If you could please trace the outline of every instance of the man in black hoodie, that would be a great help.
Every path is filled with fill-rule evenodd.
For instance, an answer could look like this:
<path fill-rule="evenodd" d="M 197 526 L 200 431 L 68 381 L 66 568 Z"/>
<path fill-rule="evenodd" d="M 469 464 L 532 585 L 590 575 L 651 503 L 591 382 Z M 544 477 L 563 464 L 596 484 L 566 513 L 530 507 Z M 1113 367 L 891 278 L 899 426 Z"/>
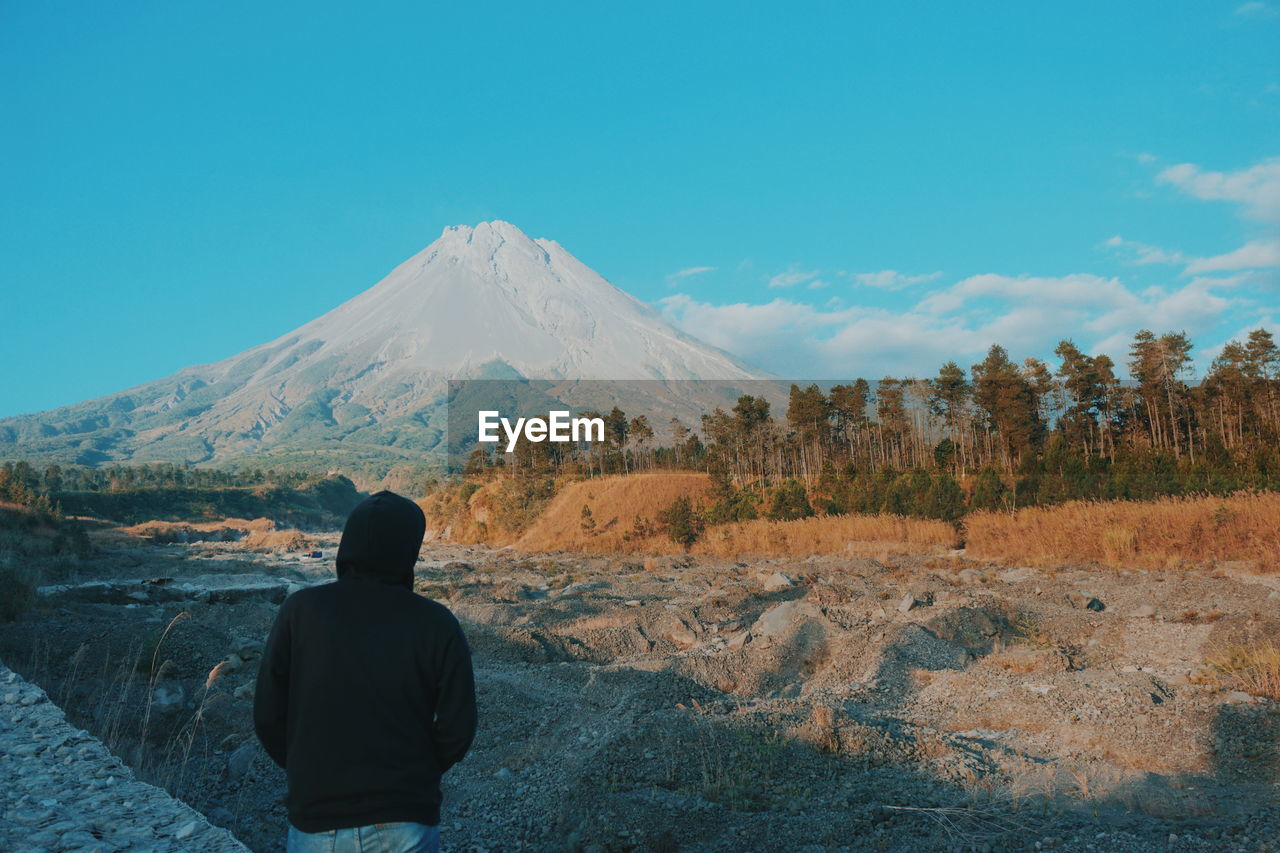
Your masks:
<path fill-rule="evenodd" d="M 288 779 L 289 851 L 327 850 L 428 851 L 438 850 L 442 774 L 465 755 L 473 739 L 477 720 L 470 653 L 458 621 L 446 607 L 413 592 L 414 569 L 425 530 L 424 514 L 414 502 L 384 490 L 358 504 L 346 522 L 336 560 L 338 581 L 290 594 L 281 607 L 265 646 L 254 697 L 254 727 L 268 755 L 286 770 Z"/>

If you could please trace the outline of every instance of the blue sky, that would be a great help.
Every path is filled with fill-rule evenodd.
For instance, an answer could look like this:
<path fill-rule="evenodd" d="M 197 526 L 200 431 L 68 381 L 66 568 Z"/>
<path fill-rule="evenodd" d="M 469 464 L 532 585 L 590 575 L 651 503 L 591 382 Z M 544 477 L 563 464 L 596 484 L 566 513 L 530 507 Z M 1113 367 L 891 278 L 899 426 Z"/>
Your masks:
<path fill-rule="evenodd" d="M 1047 354 L 1061 336 L 1120 358 L 1139 327 L 1192 333 L 1202 365 L 1225 340 L 1280 319 L 1280 9 L 1271 2 L 1027 4 L 795 3 L 182 4 L 8 3 L 0 7 L 0 214 L 1 416 L 79 401 L 230 355 L 283 333 L 363 290 L 450 225 L 500 218 L 560 243 L 619 286 L 659 307 L 678 325 L 783 376 L 925 375 L 949 358 L 971 365 L 993 341 L 1020 357 Z"/>

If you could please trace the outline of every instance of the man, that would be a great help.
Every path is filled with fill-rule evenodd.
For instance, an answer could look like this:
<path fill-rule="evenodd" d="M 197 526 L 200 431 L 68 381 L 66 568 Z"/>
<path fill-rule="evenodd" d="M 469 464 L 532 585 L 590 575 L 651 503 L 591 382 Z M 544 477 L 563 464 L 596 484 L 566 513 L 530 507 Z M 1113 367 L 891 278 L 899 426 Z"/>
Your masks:
<path fill-rule="evenodd" d="M 289 853 L 352 851 L 399 853 L 433 853 L 439 849 L 440 776 L 463 757 L 472 743 L 477 720 L 470 653 L 458 621 L 446 607 L 413 592 L 414 568 L 425 532 L 425 516 L 415 503 L 385 490 L 358 504 L 346 522 L 336 560 L 338 581 L 297 591 L 283 602 L 268 638 L 258 676 L 254 705 L 255 730 L 266 751 L 288 774 Z"/>

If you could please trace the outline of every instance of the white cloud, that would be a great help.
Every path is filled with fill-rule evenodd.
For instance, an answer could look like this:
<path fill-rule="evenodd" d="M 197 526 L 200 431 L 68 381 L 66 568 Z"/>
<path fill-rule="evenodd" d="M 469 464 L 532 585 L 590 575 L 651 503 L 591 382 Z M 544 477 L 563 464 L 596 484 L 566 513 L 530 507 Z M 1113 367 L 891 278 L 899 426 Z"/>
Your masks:
<path fill-rule="evenodd" d="M 1014 304 L 1030 303 L 1059 310 L 1107 306 L 1124 299 L 1129 292 L 1118 279 L 1101 277 L 1091 274 L 1072 274 L 1060 277 L 1013 277 L 995 274 L 982 274 L 967 278 L 948 288 L 933 293 L 920 302 L 919 309 L 932 314 L 944 314 L 960 310 L 973 300 L 984 299 L 997 299 Z"/>
<path fill-rule="evenodd" d="M 1117 250 L 1127 255 L 1127 262 L 1136 265 L 1163 264 L 1177 264 L 1184 262 L 1184 257 L 1180 252 L 1167 250 L 1154 246 L 1136 241 L 1124 239 L 1119 234 L 1106 240 L 1104 245 Z"/>
<path fill-rule="evenodd" d="M 793 268 L 785 272 L 775 275 L 769 279 L 768 284 L 769 288 L 786 288 L 805 283 L 815 278 L 820 274 L 820 270 L 806 271 Z"/>
<path fill-rule="evenodd" d="M 973 276 L 935 292 L 903 311 L 868 306 L 844 307 L 832 299 L 823 308 L 780 297 L 766 303 L 717 305 L 678 293 L 658 303 L 668 319 L 693 334 L 775 372 L 799 378 L 907 376 L 932 376 L 945 361 L 954 360 L 966 367 L 980 359 L 991 344 L 1000 343 L 1016 355 L 1045 355 L 1060 338 L 1071 337 L 1090 352 L 1106 352 L 1122 364 L 1136 329 L 1185 330 L 1194 336 L 1217 328 L 1229 310 L 1246 302 L 1243 298 L 1218 292 L 1239 285 L 1241 278 L 1197 277 L 1177 287 L 1130 290 L 1121 280 L 1082 273 L 1056 277 L 985 275 Z"/>
<path fill-rule="evenodd" d="M 915 275 L 909 275 L 890 269 L 875 272 L 857 273 L 851 274 L 854 281 L 861 285 L 888 290 L 900 290 L 918 284 L 934 280 L 943 275 L 940 271 L 927 274 Z"/>
<path fill-rule="evenodd" d="M 681 281 L 690 277 L 717 270 L 717 268 L 713 266 L 696 266 L 683 269 L 665 276 L 668 286 L 674 287 Z"/>
<path fill-rule="evenodd" d="M 1280 222 L 1280 158 L 1269 158 L 1247 169 L 1230 172 L 1205 171 L 1195 164 L 1185 163 L 1166 168 L 1156 175 L 1157 183 L 1168 184 L 1197 199 L 1230 201 L 1243 205 L 1245 215 L 1254 219 L 1269 222 Z"/>
<path fill-rule="evenodd" d="M 1264 2 L 1246 2 L 1242 4 L 1235 9 L 1233 14 L 1240 17 L 1253 19 L 1274 17 L 1278 14 L 1276 9 Z"/>
<path fill-rule="evenodd" d="M 1213 257 L 1192 259 L 1186 268 L 1185 274 L 1194 275 L 1212 272 L 1267 268 L 1280 266 L 1280 239 L 1252 241 L 1231 252 Z"/>

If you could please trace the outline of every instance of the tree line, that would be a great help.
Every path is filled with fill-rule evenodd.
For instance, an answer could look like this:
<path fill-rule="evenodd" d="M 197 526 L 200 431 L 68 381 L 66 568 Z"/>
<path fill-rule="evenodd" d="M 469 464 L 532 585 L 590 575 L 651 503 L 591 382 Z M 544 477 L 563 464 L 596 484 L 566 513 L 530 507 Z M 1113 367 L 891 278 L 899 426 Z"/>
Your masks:
<path fill-rule="evenodd" d="M 606 441 L 589 445 L 520 442 L 509 460 L 476 451 L 468 462 L 468 474 L 502 465 L 512 477 L 528 481 L 565 474 L 590 476 L 664 467 L 704 470 L 714 476 L 716 499 L 709 511 L 718 521 L 756 516 L 799 517 L 816 512 L 880 512 L 954 519 L 970 509 L 1010 508 L 1075 499 L 1143 499 L 1184 493 L 1225 493 L 1242 489 L 1280 489 L 1280 351 L 1269 331 L 1260 328 L 1224 346 L 1200 382 L 1191 377 L 1193 344 L 1185 333 L 1139 331 L 1129 347 L 1126 378 L 1108 355 L 1089 355 L 1068 339 L 1057 344 L 1053 365 L 1032 357 L 1016 363 L 1005 348 L 993 344 L 983 360 L 966 369 L 951 360 L 929 378 L 860 379 L 827 387 L 791 385 L 787 409 L 776 415 L 765 398 L 744 394 L 730 410 L 714 409 L 694 430 L 676 419 L 667 425 L 668 440 L 659 444 L 645 415 L 630 417 L 617 407 L 605 415 Z"/>

